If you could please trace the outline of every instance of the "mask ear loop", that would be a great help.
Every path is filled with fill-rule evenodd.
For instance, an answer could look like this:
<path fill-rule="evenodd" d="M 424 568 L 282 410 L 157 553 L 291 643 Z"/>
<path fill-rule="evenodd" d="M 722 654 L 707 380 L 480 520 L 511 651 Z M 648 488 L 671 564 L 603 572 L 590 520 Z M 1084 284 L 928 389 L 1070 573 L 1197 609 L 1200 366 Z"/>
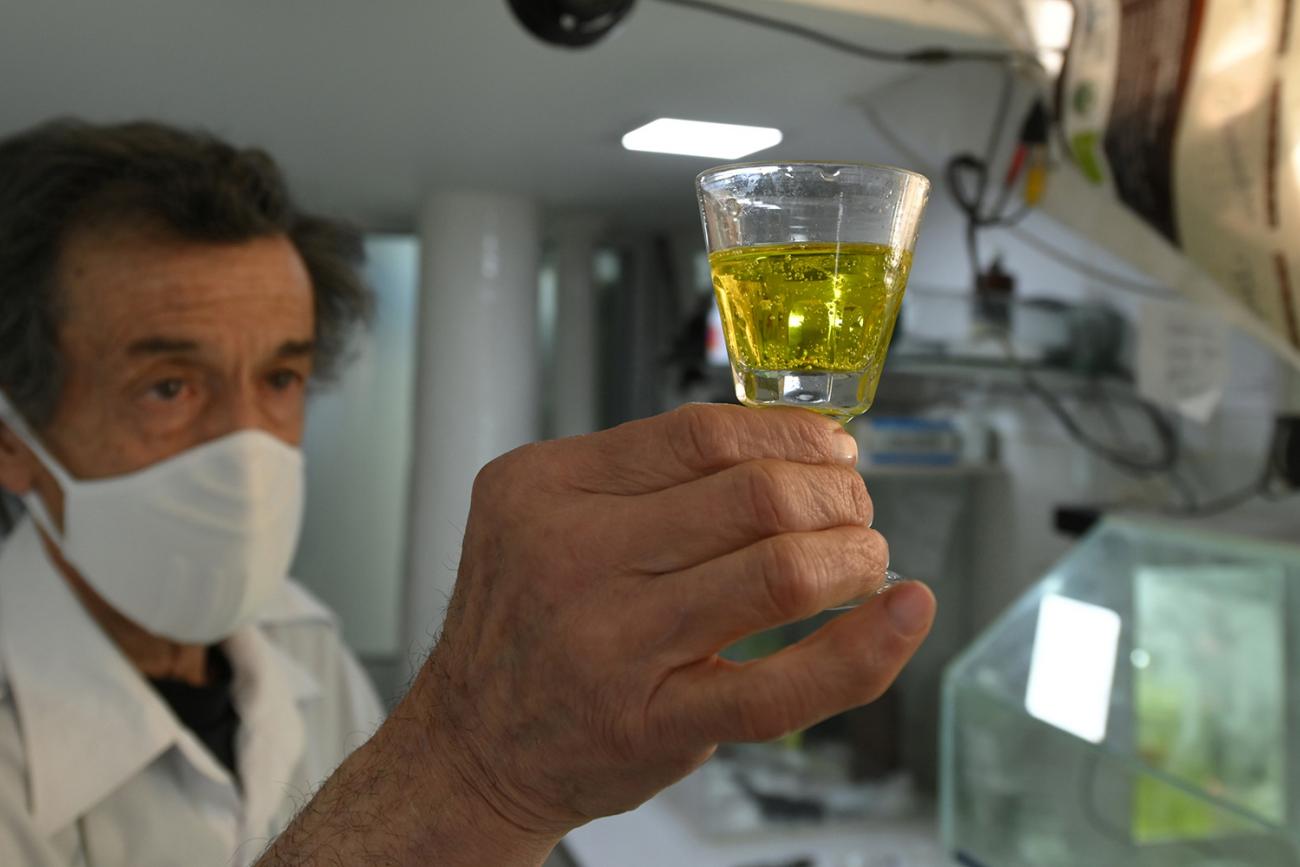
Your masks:
<path fill-rule="evenodd" d="M 0 390 L 0 420 L 35 454 L 38 459 L 53 476 L 63 491 L 66 498 L 73 484 L 71 476 L 40 442 L 21 415 L 12 404 L 4 393 Z M 28 512 L 47 534 L 61 546 L 63 539 L 43 500 L 34 489 L 19 497 Z"/>

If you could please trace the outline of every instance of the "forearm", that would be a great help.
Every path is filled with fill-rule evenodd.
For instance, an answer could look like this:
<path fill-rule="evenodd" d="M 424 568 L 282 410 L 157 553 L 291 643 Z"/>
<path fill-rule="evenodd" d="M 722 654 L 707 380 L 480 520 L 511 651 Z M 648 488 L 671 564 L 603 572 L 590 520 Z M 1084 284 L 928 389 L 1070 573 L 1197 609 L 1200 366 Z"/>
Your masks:
<path fill-rule="evenodd" d="M 437 740 L 423 715 L 413 711 L 417 696 L 409 696 L 368 743 L 348 757 L 255 865 L 259 867 L 342 867 L 348 865 L 467 867 L 489 864 L 505 867 L 535 867 L 543 862 L 558 840 L 529 834 L 509 824 L 479 800 L 438 753 Z"/>

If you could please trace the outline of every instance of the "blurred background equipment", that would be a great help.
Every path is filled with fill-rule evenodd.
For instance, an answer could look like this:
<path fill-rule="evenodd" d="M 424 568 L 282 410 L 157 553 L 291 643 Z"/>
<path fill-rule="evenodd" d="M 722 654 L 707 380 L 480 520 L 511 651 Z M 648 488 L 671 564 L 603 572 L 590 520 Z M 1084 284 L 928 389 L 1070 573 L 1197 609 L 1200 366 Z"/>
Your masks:
<path fill-rule="evenodd" d="M 532 34 L 546 43 L 572 48 L 588 47 L 604 37 L 632 10 L 635 0 L 508 0 L 509 6 L 523 26 Z"/>
<path fill-rule="evenodd" d="M 1300 777 L 1294 691 L 1300 574 L 1300 547 L 1262 544 L 1151 521 L 1112 520 L 1095 529 L 949 668 L 944 689 L 942 825 L 946 847 L 966 864 L 1082 864 L 1075 853 L 1087 852 L 1088 863 L 1112 865 L 1288 865 L 1300 862 L 1296 791 Z"/>

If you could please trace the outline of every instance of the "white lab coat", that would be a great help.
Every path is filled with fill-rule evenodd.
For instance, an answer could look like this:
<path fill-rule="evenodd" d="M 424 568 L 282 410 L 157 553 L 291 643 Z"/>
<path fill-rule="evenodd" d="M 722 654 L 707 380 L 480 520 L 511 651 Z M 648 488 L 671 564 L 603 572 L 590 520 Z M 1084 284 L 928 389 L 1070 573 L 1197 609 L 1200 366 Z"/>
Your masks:
<path fill-rule="evenodd" d="M 243 627 L 222 644 L 233 668 L 232 697 L 241 722 L 236 744 L 239 784 L 183 724 L 89 616 L 49 560 L 30 521 L 24 521 L 0 547 L 0 837 L 0 864 L 4 867 L 196 867 L 250 864 L 344 757 L 367 739 L 383 714 L 364 673 L 341 642 L 333 614 L 298 585 L 290 581 L 254 626 Z"/>

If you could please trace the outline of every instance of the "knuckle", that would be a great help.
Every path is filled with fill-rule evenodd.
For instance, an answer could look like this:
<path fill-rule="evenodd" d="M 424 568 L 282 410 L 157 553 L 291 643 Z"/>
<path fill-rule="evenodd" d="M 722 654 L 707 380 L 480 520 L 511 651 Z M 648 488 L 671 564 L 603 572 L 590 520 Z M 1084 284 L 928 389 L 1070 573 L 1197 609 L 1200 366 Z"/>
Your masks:
<path fill-rule="evenodd" d="M 888 565 L 888 543 L 880 532 L 870 528 L 862 527 L 848 536 L 847 543 L 852 548 L 846 554 L 854 559 L 848 562 L 865 562 L 870 569 L 883 571 Z"/>
<path fill-rule="evenodd" d="M 882 583 L 888 564 L 888 546 L 881 533 L 866 527 L 858 526 L 847 529 L 836 537 L 834 544 L 825 546 L 825 556 L 834 563 L 845 564 L 846 572 L 840 576 L 846 582 L 852 581 L 859 589 L 858 594 L 877 589 Z"/>
<path fill-rule="evenodd" d="M 833 496 L 839 507 L 844 510 L 844 515 L 854 523 L 859 523 L 865 526 L 870 524 L 873 511 L 872 501 L 862 478 L 855 470 L 848 468 L 835 468 L 828 470 L 832 479 L 827 486 L 829 496 Z"/>
<path fill-rule="evenodd" d="M 869 544 L 868 556 L 873 558 L 872 562 L 877 569 L 882 572 L 890 566 L 890 554 L 889 545 L 885 537 L 875 530 L 869 530 Z"/>
<path fill-rule="evenodd" d="M 851 496 L 855 515 L 859 518 L 861 523 L 869 526 L 874 518 L 874 503 L 863 478 L 854 470 L 850 470 L 851 482 Z"/>
<path fill-rule="evenodd" d="M 671 438 L 671 445 L 680 461 L 690 467 L 700 469 L 712 468 L 726 461 L 732 451 L 731 444 L 733 439 L 729 434 L 729 426 L 717 408 L 699 404 L 690 404 L 676 410 L 678 435 Z"/>
<path fill-rule="evenodd" d="M 537 452 L 545 444 L 527 444 L 500 455 L 485 464 L 476 474 L 471 487 L 471 503 L 478 508 L 490 507 L 504 509 L 508 511 L 522 509 L 536 491 L 549 462 Z"/>
<path fill-rule="evenodd" d="M 781 620 L 797 618 L 816 604 L 818 599 L 816 558 L 810 553 L 808 546 L 794 537 L 782 536 L 771 539 L 765 546 L 761 571 L 764 604 L 769 615 Z"/>
<path fill-rule="evenodd" d="M 471 495 L 473 500 L 479 500 L 492 497 L 497 490 L 505 486 L 505 480 L 509 475 L 508 465 L 510 461 L 510 453 L 496 458 L 484 465 L 477 473 L 472 484 Z"/>
<path fill-rule="evenodd" d="M 792 513 L 790 486 L 785 474 L 775 463 L 755 461 L 743 466 L 738 475 L 740 487 L 739 502 L 743 503 L 756 530 L 765 535 L 778 533 L 790 528 Z"/>

